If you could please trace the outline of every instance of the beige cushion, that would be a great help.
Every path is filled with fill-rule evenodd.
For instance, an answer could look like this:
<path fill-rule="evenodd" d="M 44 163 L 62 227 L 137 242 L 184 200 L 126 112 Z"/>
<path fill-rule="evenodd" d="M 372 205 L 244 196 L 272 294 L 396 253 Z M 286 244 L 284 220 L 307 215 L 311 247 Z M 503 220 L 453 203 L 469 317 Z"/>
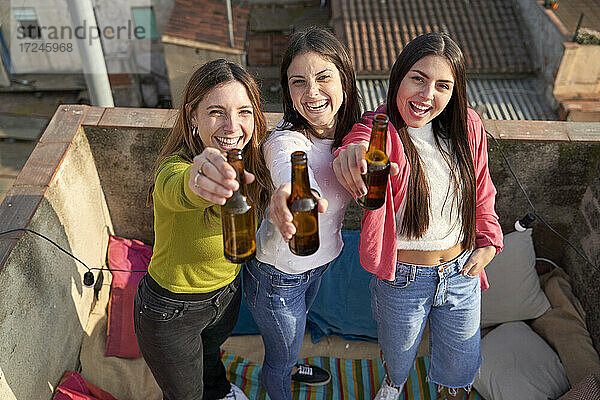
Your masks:
<path fill-rule="evenodd" d="M 539 317 L 550 308 L 550 303 L 541 289 L 539 279 L 535 269 L 535 254 L 532 237 L 532 230 L 528 229 L 524 232 L 512 232 L 504 237 L 504 250 L 495 257 L 485 269 L 491 287 L 482 293 L 482 328 L 496 325 L 506 322 L 533 319 Z"/>
<path fill-rule="evenodd" d="M 596 400 L 600 399 L 600 382 L 596 376 L 592 375 L 588 375 L 568 392 L 557 400 Z"/>
<path fill-rule="evenodd" d="M 540 277 L 541 283 L 547 297 L 551 304 L 552 308 L 542 316 L 531 323 L 532 329 L 542 337 L 558 354 L 566 371 L 570 382 L 574 386 L 590 373 L 600 377 L 600 358 L 594 347 L 589 333 L 586 328 L 585 315 L 582 305 L 572 291 L 568 275 L 560 268 L 556 268 Z"/>
<path fill-rule="evenodd" d="M 556 399 L 569 390 L 570 386 L 564 369 L 558 356 L 545 341 L 529 328 L 523 321 L 505 323 L 499 326 L 486 335 L 482 340 L 482 365 L 473 385 L 478 392 L 486 399 L 501 400 L 514 400 L 519 399 L 538 400 Z"/>

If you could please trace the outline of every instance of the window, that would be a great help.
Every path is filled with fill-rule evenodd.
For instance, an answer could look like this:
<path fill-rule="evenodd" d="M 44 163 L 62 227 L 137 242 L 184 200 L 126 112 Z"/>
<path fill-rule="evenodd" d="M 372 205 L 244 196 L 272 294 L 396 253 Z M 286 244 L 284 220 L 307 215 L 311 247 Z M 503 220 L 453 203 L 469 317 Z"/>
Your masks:
<path fill-rule="evenodd" d="M 39 25 L 37 16 L 36 12 L 34 8 L 13 8 L 13 15 L 15 19 L 19 24 L 17 29 L 19 38 L 41 39 L 41 30 Z"/>
<path fill-rule="evenodd" d="M 158 35 L 156 27 L 156 23 L 154 11 L 152 7 L 136 7 L 131 9 L 132 11 L 133 22 L 135 26 L 134 36 L 138 39 L 158 39 Z"/>

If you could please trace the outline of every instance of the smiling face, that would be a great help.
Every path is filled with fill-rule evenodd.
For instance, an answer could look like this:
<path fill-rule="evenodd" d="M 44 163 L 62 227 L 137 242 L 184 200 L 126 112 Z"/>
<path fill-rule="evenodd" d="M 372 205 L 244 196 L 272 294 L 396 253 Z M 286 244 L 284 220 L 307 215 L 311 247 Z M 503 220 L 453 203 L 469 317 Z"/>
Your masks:
<path fill-rule="evenodd" d="M 192 118 L 192 124 L 198 127 L 198 133 L 205 147 L 217 148 L 223 152 L 233 149 L 242 149 L 251 139 L 254 129 L 254 110 L 244 85 L 237 81 L 229 81 L 214 87 L 198 104 Z"/>
<path fill-rule="evenodd" d="M 405 123 L 410 127 L 417 128 L 424 126 L 431 121 L 442 112 L 452 97 L 454 83 L 454 79 L 450 64 L 445 57 L 430 55 L 422 58 L 412 66 L 401 82 L 396 97 L 397 107 Z"/>
<path fill-rule="evenodd" d="M 340 74 L 334 63 L 314 52 L 305 52 L 294 57 L 287 71 L 289 93 L 296 111 L 306 119 L 316 133 L 324 137 L 333 138 L 335 131 L 337 113 L 343 101 L 343 89 Z"/>

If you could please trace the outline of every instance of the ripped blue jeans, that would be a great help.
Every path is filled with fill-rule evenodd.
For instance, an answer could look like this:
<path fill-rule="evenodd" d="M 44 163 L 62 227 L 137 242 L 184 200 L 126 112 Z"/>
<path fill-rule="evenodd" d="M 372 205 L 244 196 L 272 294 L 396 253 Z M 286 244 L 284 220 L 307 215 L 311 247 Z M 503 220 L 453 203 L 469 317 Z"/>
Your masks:
<path fill-rule="evenodd" d="M 260 377 L 261 382 L 271 399 L 278 400 L 291 400 L 291 372 L 298 360 L 304 336 L 306 323 L 306 315 L 316 296 L 321 282 L 321 277 L 328 267 L 329 263 L 299 274 L 287 274 L 270 265 L 254 259 L 244 265 L 243 278 L 243 289 L 248 307 L 261 333 L 265 349 L 265 356 Z"/>
<path fill-rule="evenodd" d="M 390 383 L 399 388 L 406 380 L 415 358 L 425 324 L 429 317 L 430 326 L 430 366 L 428 378 L 431 382 L 452 389 L 464 388 L 469 392 L 481 362 L 480 315 L 481 292 L 479 276 L 471 277 L 461 275 L 461 271 L 473 251 L 466 251 L 453 260 L 434 266 L 421 266 L 397 262 L 395 281 L 382 280 L 373 275 L 370 285 L 373 316 L 377 323 L 378 337 Z"/>

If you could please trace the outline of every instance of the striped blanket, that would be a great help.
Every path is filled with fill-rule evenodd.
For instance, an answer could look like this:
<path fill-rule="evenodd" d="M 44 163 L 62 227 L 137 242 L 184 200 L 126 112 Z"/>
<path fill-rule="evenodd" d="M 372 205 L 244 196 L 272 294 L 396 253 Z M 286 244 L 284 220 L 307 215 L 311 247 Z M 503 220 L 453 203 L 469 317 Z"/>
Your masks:
<path fill-rule="evenodd" d="M 324 368 L 331 372 L 332 378 L 331 382 L 327 385 L 319 387 L 312 387 L 292 382 L 292 396 L 294 400 L 371 400 L 375 395 L 385 374 L 381 359 L 369 360 L 352 360 L 323 357 L 312 357 L 301 361 Z M 269 399 L 259 382 L 260 365 L 254 364 L 238 356 L 222 351 L 222 358 L 226 368 L 229 380 L 243 390 L 250 400 L 262 400 Z M 400 399 L 407 400 L 434 400 L 439 398 L 436 385 L 426 381 L 429 364 L 428 357 L 421 357 L 416 359 Z M 474 389 L 469 395 L 467 400 L 484 400 Z"/>

